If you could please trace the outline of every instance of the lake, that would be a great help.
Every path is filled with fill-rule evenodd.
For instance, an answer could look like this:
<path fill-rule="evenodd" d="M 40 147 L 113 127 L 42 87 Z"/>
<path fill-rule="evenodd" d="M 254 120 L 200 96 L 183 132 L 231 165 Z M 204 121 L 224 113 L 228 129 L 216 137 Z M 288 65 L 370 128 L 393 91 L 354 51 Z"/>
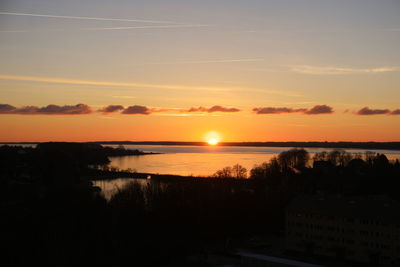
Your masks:
<path fill-rule="evenodd" d="M 166 174 L 186 175 L 207 176 L 211 175 L 223 167 L 239 164 L 250 170 L 256 164 L 260 164 L 269 160 L 283 151 L 291 149 L 287 147 L 249 147 L 227 146 L 168 146 L 146 145 L 125 145 L 124 147 L 128 149 L 138 149 L 147 152 L 155 152 L 164 154 L 133 156 L 116 157 L 110 158 L 111 162 L 109 166 L 124 169 L 132 168 L 138 172 Z M 377 150 L 355 149 L 345 149 L 351 153 L 363 154 L 367 151 L 372 151 L 384 154 L 390 159 L 400 159 L 400 151 L 396 150 Z M 315 148 L 305 148 L 311 155 L 324 150 L 329 151 L 331 149 Z"/>
<path fill-rule="evenodd" d="M 108 200 L 110 200 L 112 196 L 122 189 L 128 184 L 132 182 L 135 182 L 144 185 L 149 181 L 144 179 L 126 178 L 115 178 L 117 179 L 100 180 L 92 181 L 92 185 L 99 187 L 101 190 L 102 195 Z"/>

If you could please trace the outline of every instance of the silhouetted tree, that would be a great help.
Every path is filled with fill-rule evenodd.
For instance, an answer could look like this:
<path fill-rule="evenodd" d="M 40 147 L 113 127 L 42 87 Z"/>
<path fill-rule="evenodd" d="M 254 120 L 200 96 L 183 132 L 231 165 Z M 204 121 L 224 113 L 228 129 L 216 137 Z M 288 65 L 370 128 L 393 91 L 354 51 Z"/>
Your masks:
<path fill-rule="evenodd" d="M 273 184 L 277 183 L 281 174 L 282 169 L 277 158 L 273 157 L 269 162 L 265 162 L 259 165 L 255 165 L 250 171 L 250 178 L 260 180 L 264 180 L 271 184 Z"/>
<path fill-rule="evenodd" d="M 247 178 L 247 169 L 242 166 L 238 164 L 236 164 L 231 168 L 232 170 L 232 175 L 234 178 L 238 178 L 242 179 Z"/>
<path fill-rule="evenodd" d="M 290 150 L 282 152 L 278 155 L 278 161 L 280 165 L 284 171 L 296 169 L 300 170 L 305 168 L 309 160 L 309 156 L 308 152 L 304 149 L 299 149 L 295 148 Z"/>
<path fill-rule="evenodd" d="M 219 170 L 218 171 L 214 173 L 213 177 L 220 178 L 231 178 L 232 176 L 232 168 L 228 166 L 229 167 L 224 167 L 223 169 Z"/>
<path fill-rule="evenodd" d="M 328 154 L 329 156 L 328 152 L 324 151 L 319 152 L 315 153 L 313 157 L 313 161 L 327 161 L 328 159 Z"/>
<path fill-rule="evenodd" d="M 390 164 L 388 159 L 387 158 L 384 154 L 377 154 L 373 161 L 374 168 L 380 170 L 386 170 L 388 169 Z"/>
<path fill-rule="evenodd" d="M 242 166 L 238 164 L 235 164 L 235 165 L 231 167 L 229 166 L 222 168 L 224 169 L 219 170 L 212 175 L 212 177 L 217 178 L 235 178 L 242 179 L 247 178 L 247 169 Z"/>

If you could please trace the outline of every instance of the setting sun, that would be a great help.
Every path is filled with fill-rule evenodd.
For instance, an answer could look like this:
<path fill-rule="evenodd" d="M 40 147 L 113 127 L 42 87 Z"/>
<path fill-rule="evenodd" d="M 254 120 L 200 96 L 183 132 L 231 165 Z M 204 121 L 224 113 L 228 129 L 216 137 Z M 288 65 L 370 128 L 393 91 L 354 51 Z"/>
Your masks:
<path fill-rule="evenodd" d="M 221 139 L 219 134 L 218 133 L 214 131 L 212 131 L 208 132 L 205 136 L 205 139 L 208 144 L 211 145 L 217 145 L 219 143 L 220 139 Z"/>
<path fill-rule="evenodd" d="M 209 145 L 217 145 L 218 144 L 218 140 L 215 138 L 211 138 L 213 139 L 210 139 L 207 141 Z"/>

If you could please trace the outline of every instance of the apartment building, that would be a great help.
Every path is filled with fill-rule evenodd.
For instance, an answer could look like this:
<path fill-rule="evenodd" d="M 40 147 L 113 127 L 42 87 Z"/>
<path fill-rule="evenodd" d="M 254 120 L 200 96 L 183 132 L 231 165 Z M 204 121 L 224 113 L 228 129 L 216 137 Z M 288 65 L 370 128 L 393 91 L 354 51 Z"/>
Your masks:
<path fill-rule="evenodd" d="M 286 249 L 308 255 L 320 256 L 352 262 L 371 264 L 375 266 L 400 266 L 400 204 L 385 197 L 363 197 L 321 196 L 303 196 L 296 198 L 286 209 Z"/>

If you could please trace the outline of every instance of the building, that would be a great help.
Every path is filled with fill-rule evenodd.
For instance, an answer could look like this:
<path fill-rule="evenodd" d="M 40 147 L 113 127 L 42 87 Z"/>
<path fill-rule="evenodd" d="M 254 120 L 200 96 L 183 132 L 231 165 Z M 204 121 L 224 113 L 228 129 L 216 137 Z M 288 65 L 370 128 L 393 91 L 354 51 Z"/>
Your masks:
<path fill-rule="evenodd" d="M 286 211 L 286 250 L 312 256 L 320 256 L 350 262 L 370 264 L 374 266 L 400 266 L 400 214 L 400 204 L 385 197 L 362 197 L 354 198 L 339 196 L 302 196 L 295 199 L 288 207 Z"/>

